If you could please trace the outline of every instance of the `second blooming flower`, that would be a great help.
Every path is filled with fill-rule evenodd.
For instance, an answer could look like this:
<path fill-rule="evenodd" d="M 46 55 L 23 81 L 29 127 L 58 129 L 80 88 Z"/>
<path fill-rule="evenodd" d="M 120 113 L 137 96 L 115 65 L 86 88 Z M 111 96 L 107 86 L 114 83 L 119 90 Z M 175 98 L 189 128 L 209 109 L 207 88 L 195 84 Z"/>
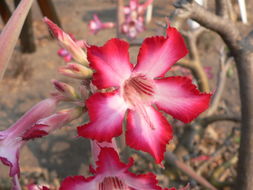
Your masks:
<path fill-rule="evenodd" d="M 172 128 L 159 109 L 186 123 L 191 121 L 195 118 L 208 107 L 211 94 L 200 93 L 187 77 L 165 77 L 166 72 L 180 59 L 185 56 L 188 52 L 183 39 L 179 32 L 174 27 L 168 27 L 166 37 L 160 36 L 146 38 L 141 46 L 136 65 L 130 63 L 128 50 L 129 46 L 127 42 L 117 39 L 113 39 L 109 41 L 102 47 L 90 46 L 87 52 L 90 65 L 95 71 L 93 78 L 93 83 L 99 89 L 112 88 L 115 90 L 104 93 L 99 92 L 94 94 L 87 100 L 86 104 L 90 118 L 90 122 L 78 128 L 78 135 L 100 141 L 111 141 L 112 137 L 119 136 L 122 132 L 122 123 L 126 114 L 126 142 L 130 147 L 150 153 L 155 159 L 158 164 L 163 160 L 167 144 L 172 137 Z"/>

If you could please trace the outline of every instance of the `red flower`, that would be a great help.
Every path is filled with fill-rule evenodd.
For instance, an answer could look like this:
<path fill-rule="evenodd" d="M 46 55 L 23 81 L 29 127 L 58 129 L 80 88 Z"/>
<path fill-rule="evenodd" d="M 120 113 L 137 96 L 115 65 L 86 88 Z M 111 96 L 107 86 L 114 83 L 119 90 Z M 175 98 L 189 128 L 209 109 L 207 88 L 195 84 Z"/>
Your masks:
<path fill-rule="evenodd" d="M 117 152 L 112 148 L 107 148 L 103 147 L 98 157 L 98 161 L 96 163 L 97 167 L 96 170 L 92 170 L 95 175 L 87 178 L 80 176 L 68 177 L 63 181 L 61 185 L 60 190 L 116 190 L 132 190 L 136 189 L 141 190 L 162 190 L 157 184 L 156 176 L 151 173 L 139 175 L 133 174 L 127 170 L 133 165 L 133 161 L 131 158 L 128 164 L 121 163 Z"/>
<path fill-rule="evenodd" d="M 191 82 L 191 80 L 185 77 L 163 77 L 175 62 L 187 54 L 187 50 L 183 39 L 179 32 L 174 28 L 168 27 L 166 37 L 160 36 L 145 39 L 141 47 L 138 57 L 137 64 L 133 67 L 129 60 L 128 50 L 129 46 L 127 42 L 116 39 L 109 40 L 103 47 L 92 46 L 88 48 L 88 59 L 91 64 L 90 66 L 96 71 L 93 77 L 93 83 L 100 89 L 114 87 L 115 91 L 104 93 L 97 93 L 93 95 L 87 100 L 86 104 L 90 118 L 90 122 L 78 128 L 78 134 L 81 136 L 94 139 L 100 142 L 105 141 L 111 141 L 112 137 L 119 136 L 122 132 L 122 123 L 127 112 L 126 121 L 126 142 L 130 147 L 150 153 L 155 159 L 158 164 L 163 160 L 166 145 L 172 137 L 172 128 L 161 112 L 157 111 L 157 109 L 161 110 L 184 122 L 189 122 L 195 118 L 208 107 L 211 94 L 200 93 L 195 86 Z"/>

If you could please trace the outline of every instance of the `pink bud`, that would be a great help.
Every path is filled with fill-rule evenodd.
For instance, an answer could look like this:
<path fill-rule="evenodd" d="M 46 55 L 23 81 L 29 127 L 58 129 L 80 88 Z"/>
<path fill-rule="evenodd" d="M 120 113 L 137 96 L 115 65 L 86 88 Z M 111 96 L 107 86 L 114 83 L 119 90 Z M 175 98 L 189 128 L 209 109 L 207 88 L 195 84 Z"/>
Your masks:
<path fill-rule="evenodd" d="M 44 136 L 57 129 L 60 128 L 73 120 L 77 118 L 83 113 L 81 107 L 74 107 L 76 108 L 62 110 L 54 114 L 40 120 L 36 122 L 36 123 L 23 137 L 24 140 L 27 140 Z"/>
<path fill-rule="evenodd" d="M 73 57 L 76 61 L 82 64 L 87 65 L 88 65 L 87 57 L 86 53 L 83 50 L 71 37 L 55 24 L 52 21 L 45 17 L 44 20 L 44 21 L 48 26 L 50 30 L 55 37 L 58 41 L 60 45 L 61 46 L 67 50 Z"/>
<path fill-rule="evenodd" d="M 56 80 L 52 80 L 52 82 L 57 90 L 64 96 L 67 98 L 71 99 L 72 100 L 78 99 L 78 95 L 73 87 L 63 82 L 58 81 Z"/>
<path fill-rule="evenodd" d="M 92 70 L 87 67 L 81 65 L 76 63 L 70 63 L 68 64 L 66 65 L 68 66 L 64 66 L 60 68 L 59 67 L 59 72 L 64 75 L 67 76 L 74 78 L 84 80 L 82 79 L 89 78 L 92 76 L 93 72 Z"/>

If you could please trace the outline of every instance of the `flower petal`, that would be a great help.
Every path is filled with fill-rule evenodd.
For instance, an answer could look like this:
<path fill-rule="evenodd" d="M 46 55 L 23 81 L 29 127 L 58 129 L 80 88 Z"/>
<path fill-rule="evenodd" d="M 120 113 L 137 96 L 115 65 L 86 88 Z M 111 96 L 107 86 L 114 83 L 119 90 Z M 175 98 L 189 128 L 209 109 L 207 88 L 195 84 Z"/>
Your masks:
<path fill-rule="evenodd" d="M 163 115 L 150 106 L 145 106 L 147 107 L 143 107 L 143 111 L 145 111 L 148 118 L 143 114 L 139 111 L 134 111 L 130 110 L 127 117 L 127 124 L 126 141 L 129 146 L 135 149 L 144 151 L 150 153 L 155 159 L 158 164 L 164 159 L 164 153 L 166 149 L 166 145 L 172 137 L 172 128 Z"/>
<path fill-rule="evenodd" d="M 197 90 L 196 86 L 191 83 L 191 80 L 185 77 L 167 77 L 169 78 L 159 79 L 155 80 L 156 85 L 155 102 L 159 109 L 163 110 L 175 118 L 180 120 L 186 123 L 191 121 L 208 108 L 209 103 L 211 94 L 201 93 Z"/>
<path fill-rule="evenodd" d="M 161 36 L 146 38 L 143 43 L 140 50 L 136 67 L 134 68 L 134 72 L 140 72 L 152 78 L 159 77 L 163 76 L 170 68 L 174 64 L 180 59 L 186 55 L 188 51 L 181 35 L 176 29 L 172 27 L 168 27 L 167 32 L 167 37 L 163 37 Z"/>
<path fill-rule="evenodd" d="M 3 163 L 4 164 L 10 167 L 10 169 L 9 176 L 13 176 L 17 174 L 19 174 L 20 169 L 19 168 L 19 151 L 22 146 L 24 143 L 21 138 L 15 138 L 17 139 L 7 137 L 7 138 L 1 141 L 0 142 L 0 159 Z"/>
<path fill-rule="evenodd" d="M 109 148 L 113 148 L 118 154 L 117 145 L 114 137 L 112 140 L 112 142 L 98 142 L 95 140 L 91 140 L 91 147 L 94 165 L 94 168 L 91 168 L 93 166 L 90 166 L 90 169 L 92 169 L 94 172 L 94 169 L 96 169 L 97 166 L 96 163 L 98 161 L 98 157 L 100 153 L 102 148 L 106 147 Z"/>
<path fill-rule="evenodd" d="M 99 141 L 99 142 L 104 141 L 111 141 L 112 138 L 118 136 L 122 133 L 122 124 L 126 110 L 127 110 L 127 106 L 121 97 L 119 95 L 117 90 L 113 92 L 105 93 L 97 93 L 93 95 L 87 100 L 86 104 L 90 118 L 90 122 L 82 126 L 78 127 L 78 135 L 84 137 Z"/>
<path fill-rule="evenodd" d="M 117 39 L 113 39 L 109 41 L 103 46 L 102 47 L 92 46 L 88 49 L 88 60 L 89 60 L 91 64 L 90 66 L 96 70 L 96 72 L 93 77 L 93 83 L 99 88 L 105 88 L 113 86 L 119 86 L 124 80 L 125 79 L 129 77 L 131 73 L 132 67 L 131 63 L 129 61 L 129 55 L 128 51 L 129 45 L 127 42 Z"/>
<path fill-rule="evenodd" d="M 93 177 L 91 177 L 87 178 L 87 179 L 82 176 L 75 176 L 73 177 L 68 177 L 64 179 L 61 185 L 60 190 L 92 190 L 97 190 L 97 184 L 95 183 L 96 182 L 91 180 L 95 178 Z"/>
<path fill-rule="evenodd" d="M 138 175 L 128 172 L 125 172 L 128 174 L 124 176 L 124 180 L 126 184 L 134 189 L 139 190 L 160 190 L 162 189 L 158 186 L 157 185 L 158 181 L 156 180 L 156 176 L 152 173 L 150 173 Z"/>

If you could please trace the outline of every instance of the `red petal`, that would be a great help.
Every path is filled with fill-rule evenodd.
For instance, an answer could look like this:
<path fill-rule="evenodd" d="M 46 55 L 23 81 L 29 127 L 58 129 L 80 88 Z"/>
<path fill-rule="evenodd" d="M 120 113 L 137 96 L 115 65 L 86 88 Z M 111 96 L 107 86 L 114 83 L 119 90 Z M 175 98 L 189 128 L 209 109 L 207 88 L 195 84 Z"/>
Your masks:
<path fill-rule="evenodd" d="M 88 49 L 88 59 L 91 63 L 91 67 L 95 69 L 96 71 L 94 75 L 93 76 L 93 81 L 95 85 L 99 88 L 105 88 L 113 86 L 120 86 L 120 83 L 130 76 L 132 68 L 132 66 L 130 62 L 129 61 L 129 56 L 128 51 L 129 45 L 127 42 L 117 39 L 113 39 L 109 41 L 103 46 L 102 47 L 92 46 Z"/>
<path fill-rule="evenodd" d="M 98 157 L 100 153 L 102 148 L 106 147 L 109 148 L 113 148 L 118 154 L 117 145 L 115 139 L 112 139 L 112 142 L 100 142 L 100 143 L 94 140 L 91 140 L 91 147 L 92 153 L 94 164 L 94 166 L 95 168 L 92 167 L 92 174 L 94 170 L 94 168 L 95 170 L 97 166 L 96 165 L 97 160 L 98 162 Z"/>
<path fill-rule="evenodd" d="M 150 153 L 155 159 L 158 164 L 163 160 L 164 156 L 164 152 L 166 151 L 166 145 L 172 137 L 172 129 L 170 125 L 161 113 L 157 111 L 152 107 L 145 106 L 144 109 L 147 114 L 148 118 L 145 117 L 142 113 L 135 111 L 130 110 L 128 114 L 127 120 L 127 124 L 126 141 L 129 146 L 138 150 L 141 150 Z"/>
<path fill-rule="evenodd" d="M 134 72 L 140 72 L 152 78 L 163 76 L 174 63 L 186 55 L 188 51 L 181 35 L 175 28 L 169 27 L 167 30 L 167 37 L 158 36 L 156 37 L 146 38 L 143 43 L 140 50 L 138 57 L 138 61 L 136 67 L 134 68 Z"/>
<path fill-rule="evenodd" d="M 159 79 L 155 80 L 156 86 L 155 102 L 159 109 L 163 110 L 175 118 L 180 120 L 186 123 L 191 121 L 208 108 L 211 94 L 201 93 L 197 90 L 196 86 L 191 83 L 191 80 L 185 77 L 167 77 L 169 78 Z"/>
<path fill-rule="evenodd" d="M 112 148 L 107 148 L 103 147 L 105 148 L 101 148 L 101 151 L 98 157 L 98 161 L 96 162 L 97 166 L 96 174 L 99 175 L 109 176 L 113 176 L 117 177 L 117 174 L 121 173 L 120 174 L 121 177 L 122 173 L 122 172 L 127 171 L 131 166 L 133 163 L 133 159 L 130 159 L 129 163 L 127 164 L 121 162 L 118 153 Z"/>
<path fill-rule="evenodd" d="M 96 184 L 90 182 L 95 178 L 93 177 L 91 177 L 87 178 L 87 179 L 82 176 L 76 176 L 72 177 L 68 177 L 64 179 L 61 185 L 60 190 L 91 190 L 93 189 L 96 190 Z"/>
<path fill-rule="evenodd" d="M 124 102 L 122 98 L 118 95 L 118 91 L 107 93 L 97 93 L 93 95 L 87 100 L 86 104 L 90 118 L 90 122 L 82 126 L 78 127 L 78 134 L 84 137 L 99 141 L 99 142 L 104 141 L 111 141 L 112 138 L 118 136 L 122 133 L 122 124 L 127 107 Z"/>

